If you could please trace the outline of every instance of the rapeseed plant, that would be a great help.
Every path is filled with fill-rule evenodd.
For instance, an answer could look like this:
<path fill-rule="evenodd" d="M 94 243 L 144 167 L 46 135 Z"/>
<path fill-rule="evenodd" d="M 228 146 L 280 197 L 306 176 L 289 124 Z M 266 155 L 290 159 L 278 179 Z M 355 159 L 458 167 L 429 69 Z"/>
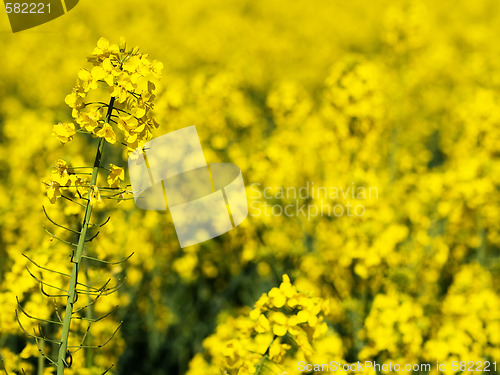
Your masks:
<path fill-rule="evenodd" d="M 58 321 L 32 317 L 19 303 L 19 311 L 31 319 L 35 319 L 46 324 L 53 324 L 61 327 L 58 339 L 46 337 L 40 325 L 38 333 L 25 332 L 36 340 L 41 355 L 56 367 L 58 375 L 64 374 L 65 370 L 73 365 L 73 354 L 84 348 L 88 351 L 106 345 L 116 333 L 121 323 L 106 341 L 98 344 L 92 341 L 91 325 L 107 316 L 94 317 L 93 306 L 99 298 L 115 292 L 120 285 L 109 287 L 110 280 L 98 287 L 87 275 L 85 284 L 82 280 L 82 267 L 88 267 L 89 261 L 112 265 L 120 263 L 101 260 L 98 253 L 96 257 L 89 256 L 85 244 L 94 240 L 99 232 L 89 235 L 95 225 L 91 221 L 92 210 L 105 199 L 123 200 L 130 191 L 119 186 L 124 179 L 124 169 L 113 164 L 107 169 L 101 163 L 105 142 L 112 144 L 121 143 L 129 153 L 151 138 L 152 130 L 159 126 L 152 116 L 155 82 L 160 78 L 162 63 L 148 60 L 148 55 L 140 53 L 138 48 L 129 49 L 123 40 L 119 46 L 110 43 L 102 37 L 88 60 L 94 66 L 91 70 L 83 69 L 79 71 L 76 85 L 65 101 L 72 110 L 72 116 L 81 129 L 75 129 L 73 122 L 54 125 L 53 134 L 64 144 L 71 141 L 76 133 L 88 134 L 98 140 L 93 166 L 72 167 L 65 161 L 61 159 L 56 162 L 50 179 L 44 182 L 49 202 L 55 204 L 60 197 L 84 209 L 82 224 L 78 231 L 55 222 L 45 213 L 52 224 L 76 235 L 76 243 L 63 239 L 46 230 L 53 238 L 73 247 L 71 255 L 71 275 L 39 265 L 28 258 L 40 270 L 51 272 L 69 278 L 69 287 L 59 287 L 38 278 L 28 271 L 40 285 L 42 293 L 49 298 L 67 298 L 63 314 L 56 313 Z M 88 324 L 80 343 L 76 345 L 70 345 L 71 324 L 75 320 L 86 320 Z M 51 358 L 44 353 L 41 341 L 56 344 L 57 358 Z M 98 186 L 98 176 L 103 169 L 109 172 L 106 181 L 109 186 Z M 79 308 L 75 307 L 80 295 L 88 297 L 89 304 Z M 108 103 L 102 101 L 101 89 L 107 89 Z M 85 364 L 89 367 L 94 366 L 91 359 Z M 46 290 L 59 290 L 57 295 Z"/>

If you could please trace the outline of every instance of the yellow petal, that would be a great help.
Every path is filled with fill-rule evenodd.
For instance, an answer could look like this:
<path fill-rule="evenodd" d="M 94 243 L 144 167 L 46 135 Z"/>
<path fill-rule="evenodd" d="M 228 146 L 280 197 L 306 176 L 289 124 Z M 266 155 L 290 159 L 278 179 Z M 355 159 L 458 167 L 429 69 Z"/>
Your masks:
<path fill-rule="evenodd" d="M 104 51 L 106 51 L 109 47 L 109 42 L 106 38 L 102 37 L 98 40 L 97 45 L 97 47 Z"/>
<path fill-rule="evenodd" d="M 277 336 L 283 336 L 285 335 L 287 331 L 287 327 L 280 325 L 274 325 L 273 328 L 273 333 Z"/>
<path fill-rule="evenodd" d="M 91 73 L 86 69 L 81 69 L 78 74 L 78 78 L 83 81 L 90 81 L 92 78 Z"/>
<path fill-rule="evenodd" d="M 92 79 L 95 81 L 103 80 L 106 76 L 106 73 L 104 69 L 100 66 L 96 66 L 92 69 L 91 73 Z"/>

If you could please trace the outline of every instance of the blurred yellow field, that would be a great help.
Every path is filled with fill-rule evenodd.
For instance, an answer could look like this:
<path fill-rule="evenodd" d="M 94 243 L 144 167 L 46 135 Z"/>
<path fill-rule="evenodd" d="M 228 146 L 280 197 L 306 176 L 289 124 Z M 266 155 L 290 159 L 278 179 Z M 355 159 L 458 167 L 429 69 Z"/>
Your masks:
<path fill-rule="evenodd" d="M 0 18 L 0 372 L 5 374 L 250 375 L 277 374 L 500 374 L 500 43 L 500 4 L 494 0 L 369 2 L 295 1 L 105 1 L 81 0 L 72 10 L 44 24 L 13 33 L 9 21 L 10 4 Z M 230 214 L 223 225 L 196 238 L 180 233 L 204 215 L 178 217 L 185 204 L 155 211 L 139 205 L 128 166 L 141 161 L 149 172 L 174 163 L 192 165 L 192 160 L 167 148 L 160 161 L 153 161 L 148 143 L 194 125 L 206 163 L 232 163 L 231 173 L 241 173 L 248 202 L 233 202 L 226 189 L 218 201 Z M 174 201 L 164 180 L 159 198 Z M 178 194 L 189 196 L 184 184 Z"/>

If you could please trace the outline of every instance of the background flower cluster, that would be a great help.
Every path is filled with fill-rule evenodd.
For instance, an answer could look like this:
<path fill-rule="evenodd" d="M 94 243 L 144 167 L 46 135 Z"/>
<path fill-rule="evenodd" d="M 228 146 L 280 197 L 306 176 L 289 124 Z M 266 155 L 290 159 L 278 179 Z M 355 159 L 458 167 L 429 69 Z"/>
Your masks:
<path fill-rule="evenodd" d="M 60 187 L 78 184 L 71 168 L 91 164 L 96 140 L 76 133 L 81 130 L 131 147 L 105 147 L 103 164 L 112 172 L 102 184 L 128 184 L 126 156 L 141 140 L 195 124 L 208 162 L 229 162 L 240 166 L 247 185 L 301 187 L 314 180 L 315 186 L 377 186 L 379 199 L 363 200 L 365 215 L 358 217 L 325 217 L 250 216 L 236 229 L 210 241 L 180 250 L 169 213 L 139 210 L 131 201 L 105 203 L 96 214 L 97 223 L 113 217 L 89 248 L 107 260 L 121 259 L 135 252 L 124 266 L 92 270 L 82 278 L 103 283 L 111 276 L 127 276 L 122 290 L 96 303 L 96 313 L 106 313 L 119 304 L 109 323 L 96 325 L 94 339 L 104 341 L 122 319 L 124 324 L 114 340 L 91 356 L 76 354 L 68 374 L 100 374 L 113 362 L 113 374 L 248 374 L 264 366 L 271 373 L 299 374 L 297 362 L 366 361 L 409 363 L 500 360 L 500 86 L 499 3 L 492 0 L 465 0 L 460 4 L 422 0 L 394 2 L 254 1 L 131 1 L 109 2 L 85 0 L 65 16 L 29 31 L 11 35 L 6 17 L 0 22 L 3 55 L 0 64 L 0 359 L 9 373 L 37 373 L 37 347 L 21 332 L 15 318 L 16 296 L 26 310 L 48 320 L 54 315 L 54 304 L 40 293 L 39 285 L 26 274 L 27 254 L 39 264 L 65 271 L 70 259 L 69 249 L 43 232 L 48 224 L 41 205 L 52 218 L 79 227 L 81 208 L 57 200 Z M 133 117 L 116 118 L 120 139 L 102 124 L 103 111 L 82 106 L 81 98 L 96 85 L 109 86 L 114 97 Z M 130 46 L 141 45 L 138 55 L 117 68 L 115 56 L 123 35 Z M 28 319 L 21 320 L 30 333 L 37 326 Z M 130 86 L 142 93 L 140 98 L 127 95 Z M 154 59 L 163 62 L 162 80 L 152 85 L 162 67 Z M 48 176 L 60 186 L 39 183 Z M 90 52 L 94 57 L 85 70 L 81 70 Z M 44 281 L 56 284 L 62 280 L 54 276 Z M 149 52 L 153 58 L 141 57 L 142 50 Z M 286 198 L 273 203 L 287 205 Z"/>

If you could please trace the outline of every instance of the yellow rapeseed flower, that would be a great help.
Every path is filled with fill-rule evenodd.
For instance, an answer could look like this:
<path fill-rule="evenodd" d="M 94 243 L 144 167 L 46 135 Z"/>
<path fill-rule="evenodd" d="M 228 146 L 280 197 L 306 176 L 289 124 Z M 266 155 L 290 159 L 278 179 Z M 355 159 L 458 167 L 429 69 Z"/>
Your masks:
<path fill-rule="evenodd" d="M 65 143 L 72 140 L 74 135 L 76 134 L 75 125 L 72 123 L 59 123 L 59 124 L 53 126 L 53 135 L 54 135 L 62 142 L 60 143 Z"/>

